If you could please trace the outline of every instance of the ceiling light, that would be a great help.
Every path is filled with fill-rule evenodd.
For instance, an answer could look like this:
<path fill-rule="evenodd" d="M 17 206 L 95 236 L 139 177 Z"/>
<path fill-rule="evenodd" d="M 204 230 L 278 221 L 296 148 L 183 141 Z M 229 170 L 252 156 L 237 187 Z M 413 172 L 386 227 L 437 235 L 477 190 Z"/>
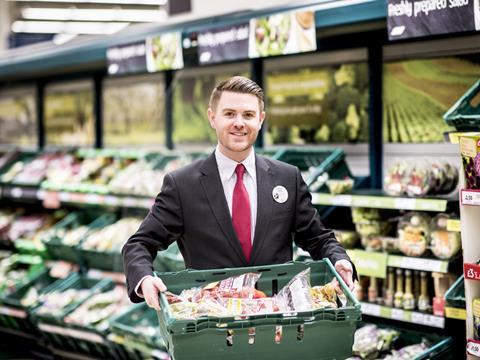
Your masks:
<path fill-rule="evenodd" d="M 106 4 L 127 5 L 154 5 L 163 6 L 167 4 L 167 0 L 8 0 L 14 2 L 46 2 L 69 3 L 78 3 L 101 4 Z"/>
<path fill-rule="evenodd" d="M 141 10 L 119 9 L 88 9 L 66 8 L 23 8 L 21 12 L 23 19 L 32 20 L 44 20 L 67 21 L 113 21 L 136 22 L 157 22 L 165 20 L 167 17 L 167 13 L 164 9 L 158 10 Z"/>
<path fill-rule="evenodd" d="M 68 34 L 97 35 L 112 34 L 121 30 L 130 24 L 118 22 L 114 23 L 90 22 L 67 22 L 45 21 L 15 21 L 11 27 L 12 32 L 19 33 L 40 33 L 55 34 L 59 33 Z"/>

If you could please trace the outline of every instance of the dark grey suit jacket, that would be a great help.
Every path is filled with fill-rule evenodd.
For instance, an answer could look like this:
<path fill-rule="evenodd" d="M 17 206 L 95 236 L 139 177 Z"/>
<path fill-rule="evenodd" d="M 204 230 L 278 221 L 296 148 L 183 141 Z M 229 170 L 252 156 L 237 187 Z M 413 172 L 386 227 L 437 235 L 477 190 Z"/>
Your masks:
<path fill-rule="evenodd" d="M 122 249 L 129 296 L 133 302 L 143 301 L 135 294 L 135 287 L 144 276 L 153 274 L 152 262 L 158 250 L 163 250 L 176 240 L 188 268 L 197 269 L 208 269 L 251 266 L 284 263 L 292 260 L 292 241 L 311 254 L 313 259 L 321 259 L 327 257 L 334 263 L 341 259 L 349 259 L 347 254 L 335 238 L 333 232 L 324 228 L 317 212 L 311 203 L 311 197 L 298 169 L 288 164 L 256 155 L 257 199 L 257 218 L 251 258 L 249 263 L 245 258 L 239 242 L 235 234 L 214 154 L 207 158 L 197 161 L 165 176 L 163 186 L 153 206 L 138 230 L 128 241 Z M 277 184 L 286 187 L 289 196 L 285 203 L 279 203 L 273 200 L 272 191 Z"/>

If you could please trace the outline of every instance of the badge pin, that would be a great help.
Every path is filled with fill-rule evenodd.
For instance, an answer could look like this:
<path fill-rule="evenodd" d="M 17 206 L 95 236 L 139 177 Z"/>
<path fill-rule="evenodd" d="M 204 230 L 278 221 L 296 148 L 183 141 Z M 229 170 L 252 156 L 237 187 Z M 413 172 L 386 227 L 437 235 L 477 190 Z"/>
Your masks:
<path fill-rule="evenodd" d="M 286 188 L 282 186 L 275 186 L 272 192 L 273 199 L 278 203 L 284 203 L 287 201 L 288 197 L 288 192 Z"/>

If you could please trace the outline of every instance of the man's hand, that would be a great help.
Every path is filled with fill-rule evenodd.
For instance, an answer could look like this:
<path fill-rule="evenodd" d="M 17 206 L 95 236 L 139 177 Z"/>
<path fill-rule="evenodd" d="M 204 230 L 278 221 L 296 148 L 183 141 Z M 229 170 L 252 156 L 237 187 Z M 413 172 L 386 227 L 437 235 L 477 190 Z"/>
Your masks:
<path fill-rule="evenodd" d="M 335 269 L 339 274 L 342 278 L 350 290 L 354 290 L 353 274 L 353 270 L 352 265 L 349 260 L 343 259 L 342 260 L 338 260 L 335 264 Z M 337 290 L 337 293 L 343 293 L 337 279 L 334 279 Z"/>
<path fill-rule="evenodd" d="M 160 312 L 159 297 L 159 292 L 163 292 L 167 290 L 166 286 L 160 278 L 151 276 L 147 276 L 142 282 L 140 286 L 141 288 L 142 294 L 148 306 Z"/>

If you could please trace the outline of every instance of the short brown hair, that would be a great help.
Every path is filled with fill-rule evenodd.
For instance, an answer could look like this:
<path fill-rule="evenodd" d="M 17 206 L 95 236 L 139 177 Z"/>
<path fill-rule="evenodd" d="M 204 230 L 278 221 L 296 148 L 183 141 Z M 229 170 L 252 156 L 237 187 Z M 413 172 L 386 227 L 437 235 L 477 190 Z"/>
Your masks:
<path fill-rule="evenodd" d="M 264 107 L 264 94 L 262 88 L 256 83 L 252 80 L 248 78 L 241 76 L 234 76 L 220 83 L 216 86 L 212 92 L 209 103 L 209 107 L 215 111 L 223 91 L 240 93 L 245 94 L 249 94 L 253 95 L 257 97 L 259 103 L 260 111 L 263 111 Z"/>

